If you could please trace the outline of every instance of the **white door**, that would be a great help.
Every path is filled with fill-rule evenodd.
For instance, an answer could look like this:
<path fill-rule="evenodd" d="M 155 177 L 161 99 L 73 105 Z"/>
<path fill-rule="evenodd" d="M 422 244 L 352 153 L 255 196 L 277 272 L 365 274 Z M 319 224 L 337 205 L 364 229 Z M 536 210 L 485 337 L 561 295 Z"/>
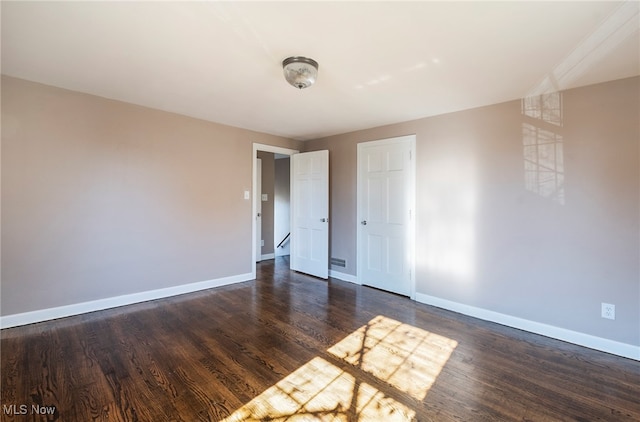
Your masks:
<path fill-rule="evenodd" d="M 255 236 L 256 244 L 255 246 L 256 250 L 256 262 L 260 262 L 262 259 L 262 229 L 261 224 L 262 212 L 261 208 L 262 184 L 262 162 L 260 158 L 256 158 L 256 186 L 255 193 L 256 213 L 255 217 L 256 221 L 256 238 Z"/>
<path fill-rule="evenodd" d="M 291 269 L 326 279 L 328 278 L 328 236 L 329 230 L 328 209 L 328 166 L 329 154 L 327 150 L 311 152 L 291 155 L 291 246 L 290 265 Z"/>
<path fill-rule="evenodd" d="M 415 166 L 413 157 L 415 148 L 415 135 L 358 144 L 357 159 L 358 174 L 357 179 L 357 200 L 358 230 L 357 235 L 358 283 L 413 297 L 415 293 L 413 281 L 413 241 L 414 237 L 413 222 L 415 171 Z"/>

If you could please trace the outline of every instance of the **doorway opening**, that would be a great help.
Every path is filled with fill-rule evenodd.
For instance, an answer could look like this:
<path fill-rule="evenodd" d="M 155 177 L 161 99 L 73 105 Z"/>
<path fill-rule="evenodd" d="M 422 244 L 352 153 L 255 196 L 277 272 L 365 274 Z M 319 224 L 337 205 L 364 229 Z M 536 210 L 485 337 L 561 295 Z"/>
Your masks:
<path fill-rule="evenodd" d="M 290 238 L 284 239 L 289 232 L 283 233 L 284 230 L 289 230 L 290 215 L 289 189 L 290 165 L 290 156 L 300 151 L 296 150 L 262 144 L 253 143 L 252 160 L 253 165 L 252 174 L 252 218 L 252 234 L 253 242 L 252 265 L 252 274 L 255 279 L 257 263 L 264 259 L 272 259 L 278 256 L 287 255 Z M 266 171 L 270 177 L 263 178 L 262 174 Z M 279 260 L 288 264 L 288 259 Z"/>

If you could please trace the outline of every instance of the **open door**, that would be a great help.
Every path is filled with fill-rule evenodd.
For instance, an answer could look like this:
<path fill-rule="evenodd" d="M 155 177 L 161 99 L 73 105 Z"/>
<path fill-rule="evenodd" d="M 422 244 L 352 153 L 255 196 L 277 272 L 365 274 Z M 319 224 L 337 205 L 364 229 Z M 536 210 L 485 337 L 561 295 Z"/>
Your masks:
<path fill-rule="evenodd" d="M 310 152 L 291 155 L 291 248 L 290 265 L 291 269 L 326 279 L 328 278 L 328 241 L 329 225 L 328 190 L 329 154 L 328 150 Z"/>

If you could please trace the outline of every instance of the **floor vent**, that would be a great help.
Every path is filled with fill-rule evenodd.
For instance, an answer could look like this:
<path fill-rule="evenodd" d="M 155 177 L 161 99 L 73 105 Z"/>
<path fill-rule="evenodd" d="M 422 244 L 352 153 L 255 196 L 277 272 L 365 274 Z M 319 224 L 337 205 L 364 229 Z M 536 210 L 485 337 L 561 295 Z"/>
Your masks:
<path fill-rule="evenodd" d="M 342 267 L 346 267 L 346 262 L 344 259 L 334 258 L 332 257 L 330 260 L 331 265 L 336 266 Z"/>

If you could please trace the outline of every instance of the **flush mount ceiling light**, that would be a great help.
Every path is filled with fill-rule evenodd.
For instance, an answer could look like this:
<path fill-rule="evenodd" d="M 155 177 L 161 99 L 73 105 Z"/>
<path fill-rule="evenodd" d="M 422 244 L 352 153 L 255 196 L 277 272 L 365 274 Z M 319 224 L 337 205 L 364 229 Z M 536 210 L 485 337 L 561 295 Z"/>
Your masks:
<path fill-rule="evenodd" d="M 284 76 L 288 83 L 297 88 L 302 89 L 313 85 L 317 77 L 318 67 L 318 63 L 312 59 L 304 57 L 289 57 L 283 61 L 282 66 L 283 64 Z"/>

